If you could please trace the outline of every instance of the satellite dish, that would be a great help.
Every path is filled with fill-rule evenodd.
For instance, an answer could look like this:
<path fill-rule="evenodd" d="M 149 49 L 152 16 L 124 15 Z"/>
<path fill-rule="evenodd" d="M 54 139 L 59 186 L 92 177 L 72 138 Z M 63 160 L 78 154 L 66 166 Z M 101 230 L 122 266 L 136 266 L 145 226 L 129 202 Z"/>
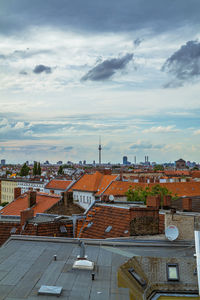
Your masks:
<path fill-rule="evenodd" d="M 170 225 L 170 227 L 169 225 L 165 231 L 165 235 L 168 240 L 172 241 L 176 240 L 179 234 L 179 232 L 178 228 L 174 225 Z"/>
<path fill-rule="evenodd" d="M 114 200 L 114 196 L 112 195 L 110 195 L 109 198 L 110 201 L 113 201 Z"/>

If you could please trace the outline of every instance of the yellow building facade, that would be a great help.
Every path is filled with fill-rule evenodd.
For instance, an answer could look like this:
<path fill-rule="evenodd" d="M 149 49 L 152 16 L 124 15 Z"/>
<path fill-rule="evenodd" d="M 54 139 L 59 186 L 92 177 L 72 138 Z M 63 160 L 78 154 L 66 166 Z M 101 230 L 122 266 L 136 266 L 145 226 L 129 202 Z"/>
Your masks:
<path fill-rule="evenodd" d="M 13 201 L 14 199 L 14 190 L 17 186 L 17 182 L 12 180 L 2 180 L 1 183 L 1 203 L 5 202 L 9 202 L 9 203 Z"/>

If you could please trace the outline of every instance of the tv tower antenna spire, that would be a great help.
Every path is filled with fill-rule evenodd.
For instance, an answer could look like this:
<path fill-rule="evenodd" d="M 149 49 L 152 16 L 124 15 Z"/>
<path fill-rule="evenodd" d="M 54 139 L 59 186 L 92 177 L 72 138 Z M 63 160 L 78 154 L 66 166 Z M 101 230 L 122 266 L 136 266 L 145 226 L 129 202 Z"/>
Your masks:
<path fill-rule="evenodd" d="M 99 165 L 101 165 L 101 152 L 102 148 L 101 143 L 101 135 L 99 138 L 99 148 L 98 146 L 99 154 Z"/>

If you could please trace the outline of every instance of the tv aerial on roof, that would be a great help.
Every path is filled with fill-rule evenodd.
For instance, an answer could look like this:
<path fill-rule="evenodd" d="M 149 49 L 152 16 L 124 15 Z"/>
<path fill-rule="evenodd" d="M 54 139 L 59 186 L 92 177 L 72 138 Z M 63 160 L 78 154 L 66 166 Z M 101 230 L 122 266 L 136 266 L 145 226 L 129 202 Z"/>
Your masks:
<path fill-rule="evenodd" d="M 113 201 L 114 200 L 114 196 L 112 195 L 110 195 L 109 198 L 110 201 Z"/>
<path fill-rule="evenodd" d="M 165 231 L 165 235 L 168 240 L 173 241 L 177 239 L 179 235 L 179 231 L 177 227 L 175 225 L 171 225 L 167 227 Z"/>

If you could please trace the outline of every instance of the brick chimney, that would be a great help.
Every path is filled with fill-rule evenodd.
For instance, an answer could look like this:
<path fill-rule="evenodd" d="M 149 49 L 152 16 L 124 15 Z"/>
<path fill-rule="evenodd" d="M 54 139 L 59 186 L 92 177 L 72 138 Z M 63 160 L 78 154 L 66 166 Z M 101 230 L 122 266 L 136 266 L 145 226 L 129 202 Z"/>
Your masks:
<path fill-rule="evenodd" d="M 160 195 L 157 195 L 153 196 L 147 196 L 146 205 L 148 207 L 153 207 L 159 209 L 161 200 Z"/>
<path fill-rule="evenodd" d="M 50 190 L 50 194 L 54 194 L 54 190 Z"/>
<path fill-rule="evenodd" d="M 16 187 L 15 189 L 14 187 L 14 199 L 18 198 L 21 194 L 21 188 L 20 187 Z"/>
<path fill-rule="evenodd" d="M 28 208 L 28 209 L 21 211 L 20 214 L 21 221 L 20 222 L 22 227 L 29 219 L 32 219 L 34 215 L 34 213 L 33 209 Z"/>
<path fill-rule="evenodd" d="M 171 197 L 172 199 L 171 195 L 164 195 L 163 198 L 163 208 L 165 209 L 169 209 L 171 206 Z"/>
<path fill-rule="evenodd" d="M 183 197 L 185 198 L 182 198 L 182 207 L 183 211 L 192 211 L 192 199 L 187 197 Z"/>
<path fill-rule="evenodd" d="M 33 207 L 36 203 L 37 192 L 35 191 L 29 191 L 28 196 L 28 208 L 29 208 Z"/>

